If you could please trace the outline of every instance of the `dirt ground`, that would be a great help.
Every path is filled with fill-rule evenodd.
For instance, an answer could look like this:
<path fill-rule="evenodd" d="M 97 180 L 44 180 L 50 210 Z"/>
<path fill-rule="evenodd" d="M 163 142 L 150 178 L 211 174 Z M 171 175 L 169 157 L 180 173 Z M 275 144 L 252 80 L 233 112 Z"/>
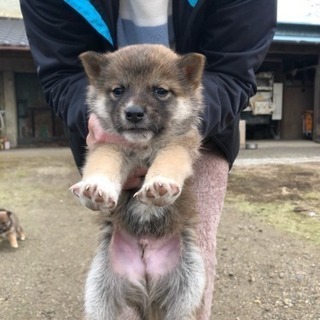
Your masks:
<path fill-rule="evenodd" d="M 320 170 L 319 161 L 293 164 L 238 165 L 231 171 L 226 202 L 218 233 L 217 272 L 212 319 L 219 320 L 308 320 L 320 320 Z M 27 234 L 27 239 L 19 244 L 19 249 L 11 249 L 7 242 L 0 243 L 0 320 L 68 319 L 81 320 L 82 308 L 83 285 L 87 270 L 97 243 L 97 227 L 94 223 L 93 213 L 81 206 L 67 189 L 80 178 L 67 148 L 55 149 L 25 149 L 0 152 L 0 205 L 17 213 Z"/>

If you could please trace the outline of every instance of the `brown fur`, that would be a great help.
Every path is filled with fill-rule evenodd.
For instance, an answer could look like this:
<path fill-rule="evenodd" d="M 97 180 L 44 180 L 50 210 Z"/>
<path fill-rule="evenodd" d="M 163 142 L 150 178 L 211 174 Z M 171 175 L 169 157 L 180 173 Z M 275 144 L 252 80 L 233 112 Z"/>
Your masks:
<path fill-rule="evenodd" d="M 196 242 L 195 232 L 198 218 L 189 180 L 193 172 L 193 165 L 199 155 L 201 139 L 198 129 L 202 107 L 201 82 L 204 58 L 198 54 L 179 56 L 172 51 L 160 45 L 137 45 L 102 55 L 90 52 L 83 54 L 81 58 L 90 82 L 88 97 L 89 110 L 96 115 L 104 129 L 111 133 L 121 134 L 127 141 L 126 145 L 105 144 L 97 145 L 94 150 L 89 152 L 83 172 L 83 180 L 71 188 L 85 206 L 105 213 L 102 220 L 103 231 L 97 255 L 94 260 L 88 277 L 86 291 L 86 303 L 87 319 L 94 320 L 121 319 L 122 310 L 126 305 L 135 310 L 142 320 L 193 320 L 202 300 L 204 277 L 203 263 Z M 169 238 L 176 234 L 181 240 L 181 260 L 175 271 L 167 275 L 160 281 L 144 280 L 138 287 L 127 280 L 119 278 L 108 262 L 101 266 L 101 261 L 107 259 L 113 233 L 116 227 L 135 237 L 148 236 L 155 238 Z M 138 166 L 144 166 L 149 168 L 141 188 L 130 192 L 121 191 L 123 184 L 132 170 Z M 115 283 L 111 296 L 107 299 L 102 297 L 110 294 L 111 287 Z M 105 287 L 101 289 L 100 283 L 105 283 Z"/>
<path fill-rule="evenodd" d="M 24 240 L 25 240 L 25 235 L 23 229 L 20 224 L 19 220 L 16 214 L 10 211 L 4 209 L 0 209 L 0 238 L 7 239 L 12 247 L 14 248 L 18 248 L 18 244 L 17 239 Z"/>

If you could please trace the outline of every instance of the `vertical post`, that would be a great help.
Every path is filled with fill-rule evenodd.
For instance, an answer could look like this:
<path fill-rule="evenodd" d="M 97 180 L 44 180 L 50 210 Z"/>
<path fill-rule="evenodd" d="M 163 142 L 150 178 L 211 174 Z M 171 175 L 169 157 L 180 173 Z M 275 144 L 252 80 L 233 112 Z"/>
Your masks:
<path fill-rule="evenodd" d="M 15 77 L 14 72 L 9 71 L 5 71 L 3 74 L 4 97 L 5 115 L 5 120 L 6 134 L 9 139 L 11 146 L 16 147 L 17 145 L 18 136 L 17 115 L 16 95 L 15 92 Z"/>
<path fill-rule="evenodd" d="M 316 69 L 314 85 L 314 93 L 315 91 L 314 99 L 314 103 L 313 124 L 313 141 L 320 143 L 320 56 L 318 56 L 318 64 Z"/>

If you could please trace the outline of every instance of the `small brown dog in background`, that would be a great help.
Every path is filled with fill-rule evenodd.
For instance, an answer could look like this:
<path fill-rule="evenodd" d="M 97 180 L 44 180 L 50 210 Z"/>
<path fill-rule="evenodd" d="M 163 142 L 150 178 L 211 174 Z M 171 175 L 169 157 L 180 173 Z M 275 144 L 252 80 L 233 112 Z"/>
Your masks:
<path fill-rule="evenodd" d="M 17 239 L 24 240 L 25 240 L 25 235 L 23 229 L 20 224 L 19 220 L 16 214 L 12 212 L 5 209 L 0 208 L 0 241 L 3 239 L 7 239 L 12 247 L 14 248 L 18 248 L 18 244 Z"/>

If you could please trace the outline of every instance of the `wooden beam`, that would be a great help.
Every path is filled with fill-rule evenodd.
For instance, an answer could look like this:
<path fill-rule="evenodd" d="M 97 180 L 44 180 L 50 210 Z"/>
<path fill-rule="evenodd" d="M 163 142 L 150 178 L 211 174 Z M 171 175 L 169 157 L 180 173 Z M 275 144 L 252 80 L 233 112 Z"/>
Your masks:
<path fill-rule="evenodd" d="M 277 53 L 286 54 L 292 54 L 296 55 L 299 54 L 316 55 L 320 55 L 320 45 L 316 44 L 304 43 L 306 44 L 300 43 L 289 43 L 273 42 L 270 48 L 268 53 L 273 54 Z"/>

